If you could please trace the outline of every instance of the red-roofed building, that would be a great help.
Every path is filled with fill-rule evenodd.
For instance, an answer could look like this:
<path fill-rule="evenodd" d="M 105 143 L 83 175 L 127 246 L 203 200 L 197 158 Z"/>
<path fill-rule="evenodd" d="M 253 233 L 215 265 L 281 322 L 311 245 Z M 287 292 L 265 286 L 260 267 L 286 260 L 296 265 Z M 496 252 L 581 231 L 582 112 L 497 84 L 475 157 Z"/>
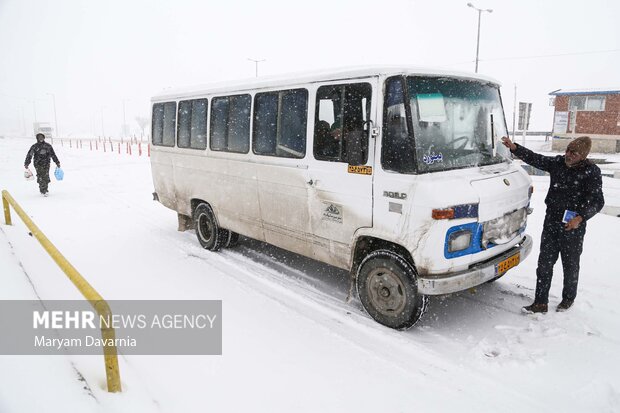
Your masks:
<path fill-rule="evenodd" d="M 620 152 L 620 88 L 609 88 L 607 89 L 558 90 L 550 93 L 554 98 L 555 111 L 554 116 L 552 150 L 557 151 L 564 151 L 570 140 L 580 136 L 590 136 L 593 143 L 592 152 L 607 153 Z"/>

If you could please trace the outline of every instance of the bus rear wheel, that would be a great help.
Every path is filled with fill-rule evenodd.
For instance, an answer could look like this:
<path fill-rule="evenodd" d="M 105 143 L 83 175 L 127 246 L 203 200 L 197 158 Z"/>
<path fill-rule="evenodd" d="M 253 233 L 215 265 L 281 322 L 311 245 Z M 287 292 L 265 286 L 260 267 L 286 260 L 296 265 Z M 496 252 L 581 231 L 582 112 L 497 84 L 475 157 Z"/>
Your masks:
<path fill-rule="evenodd" d="M 220 228 L 211 207 L 207 203 L 202 203 L 197 206 L 194 212 L 193 217 L 197 237 L 200 244 L 203 248 L 213 251 L 219 250 L 222 246 L 223 240 L 228 237 L 228 231 Z"/>
<path fill-rule="evenodd" d="M 366 256 L 360 265 L 357 275 L 357 290 L 362 304 L 369 315 L 378 322 L 388 327 L 400 330 L 405 330 L 413 326 L 422 316 L 426 310 L 428 301 L 427 297 L 418 293 L 417 288 L 417 274 L 413 266 L 405 259 L 397 253 L 387 250 L 377 250 Z"/>
<path fill-rule="evenodd" d="M 231 248 L 237 246 L 239 242 L 239 234 L 235 232 L 228 230 L 227 231 L 228 233 L 226 238 L 224 247 L 227 248 Z"/>

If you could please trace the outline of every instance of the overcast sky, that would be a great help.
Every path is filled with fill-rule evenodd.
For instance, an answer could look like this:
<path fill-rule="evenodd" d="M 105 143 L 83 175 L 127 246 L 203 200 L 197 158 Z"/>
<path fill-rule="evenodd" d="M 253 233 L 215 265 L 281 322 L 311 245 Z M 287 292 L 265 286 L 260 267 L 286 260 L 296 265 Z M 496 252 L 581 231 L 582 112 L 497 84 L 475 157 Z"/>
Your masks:
<path fill-rule="evenodd" d="M 123 101 L 128 122 L 139 116 L 148 116 L 150 96 L 167 87 L 206 83 L 254 76 L 254 63 L 247 58 L 267 59 L 259 65 L 259 76 L 340 66 L 401 64 L 474 71 L 478 13 L 463 0 L 318 0 L 300 2 L 285 0 L 241 1 L 180 0 L 168 1 L 146 0 L 0 0 L 0 134 L 25 132 L 31 135 L 35 112 L 38 120 L 54 122 L 52 93 L 56 101 L 58 127 L 62 135 L 100 134 L 103 120 L 106 134 L 119 135 L 123 119 Z M 500 80 L 508 126 L 511 130 L 515 83 L 519 101 L 533 102 L 532 129 L 551 130 L 553 113 L 547 93 L 557 89 L 608 87 L 620 87 L 620 0 L 561 1 L 527 0 L 474 0 L 474 6 L 494 11 L 482 14 L 479 72 Z"/>

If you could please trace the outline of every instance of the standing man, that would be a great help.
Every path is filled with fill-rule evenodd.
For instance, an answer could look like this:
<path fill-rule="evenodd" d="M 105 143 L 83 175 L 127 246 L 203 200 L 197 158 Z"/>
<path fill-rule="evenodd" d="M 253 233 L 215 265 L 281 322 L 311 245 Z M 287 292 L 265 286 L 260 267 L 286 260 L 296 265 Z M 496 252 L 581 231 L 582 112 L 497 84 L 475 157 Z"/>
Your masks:
<path fill-rule="evenodd" d="M 547 207 L 542 234 L 538 264 L 536 289 L 534 303 L 522 308 L 525 313 L 546 313 L 548 309 L 548 298 L 553 272 L 553 266 L 561 254 L 564 277 L 562 299 L 556 310 L 565 311 L 571 307 L 576 297 L 579 273 L 579 265 L 587 221 L 602 209 L 604 201 L 600 168 L 587 159 L 591 146 L 591 138 L 584 136 L 572 140 L 567 147 L 565 154 L 552 157 L 543 156 L 513 142 L 507 137 L 502 137 L 502 142 L 513 153 L 525 162 L 550 174 L 550 186 L 545 201 Z"/>
<path fill-rule="evenodd" d="M 44 141 L 45 135 L 41 133 L 36 134 L 37 143 L 31 146 L 28 152 L 25 161 L 24 166 L 27 170 L 32 159 L 35 168 L 40 191 L 42 195 L 47 196 L 48 190 L 48 185 L 50 181 L 49 173 L 50 165 L 50 158 L 54 161 L 58 168 L 60 168 L 60 163 L 56 155 L 52 146 Z"/>

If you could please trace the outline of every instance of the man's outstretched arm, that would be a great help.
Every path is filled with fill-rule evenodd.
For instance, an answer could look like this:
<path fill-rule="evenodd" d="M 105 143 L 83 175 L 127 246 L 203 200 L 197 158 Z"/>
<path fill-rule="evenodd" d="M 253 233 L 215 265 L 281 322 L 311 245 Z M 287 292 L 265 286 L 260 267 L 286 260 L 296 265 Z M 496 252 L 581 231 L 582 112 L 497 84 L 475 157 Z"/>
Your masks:
<path fill-rule="evenodd" d="M 502 143 L 513 153 L 518 157 L 528 164 L 547 172 L 551 169 L 554 159 L 553 157 L 549 157 L 538 154 L 520 145 L 514 143 L 507 137 L 502 137 Z"/>

